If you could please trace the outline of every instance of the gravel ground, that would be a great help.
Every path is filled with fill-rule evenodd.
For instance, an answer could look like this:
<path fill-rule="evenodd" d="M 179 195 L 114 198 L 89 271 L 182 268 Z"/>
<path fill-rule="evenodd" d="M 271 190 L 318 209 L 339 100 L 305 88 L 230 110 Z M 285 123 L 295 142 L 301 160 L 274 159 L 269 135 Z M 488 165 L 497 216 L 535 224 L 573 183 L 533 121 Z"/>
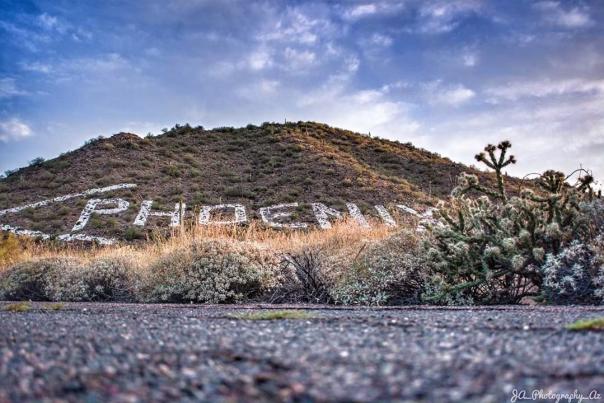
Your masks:
<path fill-rule="evenodd" d="M 410 401 L 441 402 L 452 401 L 509 402 L 514 390 L 525 390 L 528 398 L 533 390 L 571 393 L 576 390 L 586 396 L 594 389 L 604 396 L 604 332 L 591 331 L 573 332 L 564 329 L 564 325 L 578 319 L 604 316 L 604 308 L 566 307 L 385 308 L 381 309 L 288 306 L 305 310 L 313 316 L 307 319 L 251 320 L 234 318 L 237 314 L 284 307 L 254 305 L 232 306 L 103 304 L 69 303 L 57 310 L 51 310 L 49 304 L 33 303 L 27 312 L 7 312 L 5 302 L 0 306 L 0 402 L 43 401 L 146 401 Z"/>

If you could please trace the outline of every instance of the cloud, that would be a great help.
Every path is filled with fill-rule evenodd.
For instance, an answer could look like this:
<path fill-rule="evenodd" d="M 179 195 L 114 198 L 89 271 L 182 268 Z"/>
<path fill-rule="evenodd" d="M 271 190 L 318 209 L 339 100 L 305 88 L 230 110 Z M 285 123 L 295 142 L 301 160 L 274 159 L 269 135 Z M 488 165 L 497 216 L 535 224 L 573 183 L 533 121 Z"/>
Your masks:
<path fill-rule="evenodd" d="M 456 29 L 462 19 L 467 16 L 478 13 L 483 9 L 482 2 L 478 0 L 454 0 L 450 1 L 435 1 L 423 3 L 419 10 L 419 16 L 415 32 L 430 34 L 438 34 L 450 32 Z"/>
<path fill-rule="evenodd" d="M 298 50 L 289 47 L 285 49 L 284 54 L 285 61 L 288 69 L 295 70 L 304 69 L 312 65 L 316 62 L 316 53 L 306 50 Z"/>
<path fill-rule="evenodd" d="M 262 42 L 272 42 L 297 43 L 307 45 L 311 45 L 330 37 L 335 33 L 336 28 L 329 18 L 324 17 L 321 12 L 316 12 L 311 16 L 309 12 L 305 12 L 298 8 L 288 8 L 285 12 L 278 16 L 273 22 L 269 24 L 269 28 L 264 30 L 257 35 L 257 39 Z"/>
<path fill-rule="evenodd" d="M 560 79 L 556 80 L 548 79 L 510 82 L 505 85 L 493 87 L 485 90 L 485 93 L 491 97 L 491 101 L 496 102 L 503 100 L 513 101 L 525 97 L 531 97 L 542 98 L 546 97 L 577 94 L 604 93 L 604 79 L 593 79 L 574 78 L 572 79 Z"/>
<path fill-rule="evenodd" d="M 11 118 L 7 120 L 0 121 L 0 141 L 5 142 L 14 141 L 18 141 L 30 136 L 32 133 L 32 131 L 28 125 L 17 118 Z"/>
<path fill-rule="evenodd" d="M 457 107 L 463 105 L 476 96 L 475 92 L 461 84 L 453 85 L 446 85 L 440 80 L 429 82 L 423 85 L 425 96 L 430 104 L 443 105 Z"/>
<path fill-rule="evenodd" d="M 345 72 L 330 77 L 316 90 L 299 94 L 297 98 L 297 116 L 302 120 L 311 120 L 330 123 L 330 125 L 364 133 L 370 132 L 374 135 L 392 138 L 406 139 L 417 133 L 420 128 L 419 122 L 412 118 L 410 111 L 412 105 L 390 98 L 387 88 L 356 90 L 350 87 L 352 76 Z"/>
<path fill-rule="evenodd" d="M 478 55 L 475 53 L 471 52 L 467 52 L 462 55 L 462 61 L 464 66 L 469 67 L 473 67 L 477 65 L 478 61 Z"/>
<path fill-rule="evenodd" d="M 344 18 L 353 20 L 356 19 L 375 14 L 379 8 L 374 4 L 371 3 L 367 4 L 363 4 L 351 7 L 344 13 Z"/>
<path fill-rule="evenodd" d="M 404 2 L 391 0 L 385 1 L 378 1 L 359 4 L 345 8 L 341 13 L 343 19 L 352 22 L 362 19 L 378 15 L 389 14 L 402 10 L 405 6 Z"/>
<path fill-rule="evenodd" d="M 17 87 L 15 79 L 9 77 L 0 79 L 0 98 L 11 98 L 17 96 L 27 95 L 26 91 L 21 90 Z"/>
<path fill-rule="evenodd" d="M 393 42 L 393 40 L 390 36 L 378 33 L 374 33 L 370 38 L 369 42 L 372 44 L 380 46 L 386 47 L 390 46 Z"/>
<path fill-rule="evenodd" d="M 256 70 L 256 71 L 265 69 L 271 67 L 273 63 L 272 57 L 269 51 L 265 49 L 258 49 L 251 53 L 248 57 L 247 64 L 251 70 Z"/>
<path fill-rule="evenodd" d="M 58 29 L 62 26 L 61 25 L 56 17 L 50 15 L 45 13 L 39 15 L 37 19 L 38 24 L 45 29 L 49 30 Z"/>
<path fill-rule="evenodd" d="M 585 7 L 573 7 L 565 10 L 558 1 L 543 1 L 535 4 L 535 7 L 542 12 L 544 20 L 548 23 L 565 28 L 581 28 L 593 25 L 593 22 L 589 14 L 589 10 Z"/>
<path fill-rule="evenodd" d="M 33 72 L 47 74 L 51 73 L 53 69 L 51 65 L 45 63 L 37 62 L 31 62 L 29 63 L 20 63 L 20 66 L 23 70 Z"/>

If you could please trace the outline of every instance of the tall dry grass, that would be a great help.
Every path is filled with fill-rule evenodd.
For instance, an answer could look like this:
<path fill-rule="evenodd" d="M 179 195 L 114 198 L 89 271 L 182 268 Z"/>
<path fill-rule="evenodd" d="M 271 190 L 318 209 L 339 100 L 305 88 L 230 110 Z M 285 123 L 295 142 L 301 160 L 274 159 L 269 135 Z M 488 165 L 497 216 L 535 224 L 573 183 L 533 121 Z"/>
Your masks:
<path fill-rule="evenodd" d="M 255 221 L 245 226 L 201 225 L 188 224 L 175 229 L 169 234 L 157 232 L 151 234 L 146 242 L 131 244 L 122 242 L 109 246 L 81 245 L 76 244 L 37 242 L 23 237 L 16 242 L 13 236 L 9 247 L 16 249 L 8 258 L 0 260 L 0 272 L 15 264 L 26 261 L 32 261 L 49 258 L 74 258 L 84 262 L 104 258 L 116 258 L 131 262 L 133 267 L 147 267 L 160 258 L 175 251 L 184 249 L 202 240 L 218 240 L 245 244 L 277 254 L 292 254 L 307 248 L 318 248 L 329 254 L 354 254 L 359 252 L 366 244 L 384 239 L 401 227 L 393 228 L 374 221 L 369 228 L 360 227 L 354 220 L 341 220 L 334 223 L 331 229 L 283 230 L 268 228 Z"/>

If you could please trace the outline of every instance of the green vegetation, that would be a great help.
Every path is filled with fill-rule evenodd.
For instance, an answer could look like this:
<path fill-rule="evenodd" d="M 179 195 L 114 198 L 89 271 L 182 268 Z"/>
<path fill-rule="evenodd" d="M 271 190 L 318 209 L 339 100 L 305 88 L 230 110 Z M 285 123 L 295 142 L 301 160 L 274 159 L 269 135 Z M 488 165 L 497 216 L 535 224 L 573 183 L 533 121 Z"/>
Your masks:
<path fill-rule="evenodd" d="M 503 142 L 496 146 L 490 145 L 475 158 L 496 172 L 495 186 L 484 186 L 475 175 L 462 174 L 450 200 L 441 203 L 435 213 L 436 222 L 431 225 L 430 234 L 425 243 L 426 265 L 434 272 L 426 300 L 439 303 L 486 304 L 518 303 L 524 296 L 540 297 L 555 303 L 596 303 L 603 298 L 604 275 L 600 267 L 603 249 L 600 240 L 601 222 L 604 215 L 604 206 L 592 189 L 593 179 L 590 175 L 580 176 L 575 186 L 568 185 L 564 173 L 548 170 L 536 180 L 537 189 L 523 189 L 518 196 L 510 196 L 505 185 L 503 169 L 516 161 L 513 156 L 508 156 L 510 142 Z"/>
<path fill-rule="evenodd" d="M 253 312 L 245 312 L 237 314 L 231 315 L 232 318 L 243 320 L 281 320 L 285 319 L 296 320 L 300 320 L 313 319 L 314 316 L 305 311 L 299 310 L 269 310 L 271 311 Z"/>
<path fill-rule="evenodd" d="M 184 227 L 165 242 L 141 244 L 141 249 L 117 246 L 114 254 L 57 253 L 55 258 L 23 259 L 31 241 L 23 242 L 11 235 L 3 235 L 0 244 L 0 300 L 238 303 L 256 301 L 375 305 L 418 304 L 515 304 L 526 298 L 549 304 L 601 304 L 604 300 L 604 202 L 593 189 L 594 179 L 584 170 L 576 177 L 550 170 L 529 182 L 506 177 L 505 169 L 516 162 L 508 141 L 488 146 L 475 158 L 493 171 L 490 175 L 463 167 L 410 145 L 376 139 L 314 123 L 299 122 L 212 130 L 178 126 L 160 136 L 144 139 L 124 133 L 86 145 L 87 158 L 78 158 L 78 151 L 65 155 L 67 169 L 86 173 L 95 186 L 144 178 L 136 192 L 153 195 L 156 209 L 171 211 L 178 200 L 186 201 L 190 207 L 241 199 L 252 208 L 280 202 L 319 201 L 343 210 L 342 201 L 355 201 L 365 212 L 387 200 L 415 200 L 429 204 L 436 201 L 428 195 L 443 196 L 453 174 L 460 173 L 449 199 L 442 198 L 431 216 L 422 219 L 423 231 L 411 231 L 418 223 L 417 217 L 405 216 L 409 221 L 404 227 L 360 229 L 345 222 L 334 225 L 333 231 L 281 232 L 259 227 L 208 229 Z M 119 234 L 129 240 L 151 238 L 144 230 L 127 228 L 140 206 L 133 202 L 130 209 L 118 217 L 93 216 L 86 231 L 103 236 Z M 49 179 L 46 163 L 21 170 L 0 182 L 9 195 L 0 201 L 30 199 L 29 193 L 41 189 L 40 178 Z M 60 220 L 43 209 L 25 209 L 18 215 L 25 227 L 46 231 L 45 224 L 58 231 L 63 222 L 78 218 L 76 213 L 57 209 Z M 158 177 L 140 175 L 141 164 L 130 165 L 151 155 L 149 169 L 166 174 Z M 113 158 L 118 169 L 103 173 L 103 165 L 88 165 L 90 161 L 100 162 L 102 158 Z M 291 219 L 302 221 L 311 220 L 301 203 Z M 115 191 L 115 197 L 133 197 L 131 190 Z M 202 175 L 189 182 L 192 164 Z M 71 205 L 81 210 L 86 200 L 76 200 Z M 114 148 L 108 156 L 102 146 L 110 143 Z M 224 153 L 226 147 L 237 147 L 237 153 Z M 155 216 L 152 221 L 167 221 Z"/>
<path fill-rule="evenodd" d="M 445 197 L 450 190 L 452 179 L 468 168 L 432 153 L 402 143 L 378 139 L 312 122 L 290 123 L 286 124 L 267 123 L 259 127 L 252 125 L 242 128 L 217 128 L 211 131 L 180 124 L 162 134 L 144 139 L 129 133 L 120 133 L 108 138 L 100 137 L 90 141 L 83 147 L 41 164 L 21 169 L 0 180 L 0 209 L 10 207 L 64 193 L 77 192 L 90 188 L 128 182 L 137 184 L 136 194 L 172 205 L 181 197 L 191 207 L 205 203 L 244 202 L 250 210 L 290 201 L 297 201 L 306 205 L 311 202 L 332 200 L 361 202 L 371 206 L 388 202 L 412 200 L 419 204 L 434 204 L 437 197 Z M 36 221 L 43 232 L 56 233 L 42 214 L 54 214 L 54 206 L 12 215 L 9 220 L 17 226 L 30 229 Z M 115 217 L 117 221 L 114 228 L 106 228 L 104 224 L 89 228 L 90 234 L 111 237 L 121 234 L 131 225 L 137 212 L 128 212 Z M 75 203 L 67 203 L 71 213 L 60 212 L 65 223 L 74 223 L 81 210 Z M 155 225 L 165 227 L 165 220 L 152 220 L 145 236 L 155 229 Z M 493 183 L 492 176 L 469 169 L 487 183 Z M 301 215 L 300 220 L 312 221 L 312 213 L 308 207 Z M 127 190 L 115 192 L 114 197 L 130 197 Z M 133 240 L 145 239 L 134 235 Z M 369 208 L 367 214 L 376 214 Z"/>
<path fill-rule="evenodd" d="M 26 302 L 17 302 L 19 303 L 14 303 L 6 305 L 4 308 L 5 311 L 16 313 L 22 312 L 26 312 L 28 311 L 32 308 L 30 303 Z"/>
<path fill-rule="evenodd" d="M 42 307 L 46 310 L 54 311 L 58 311 L 64 309 L 65 305 L 64 303 L 54 303 L 52 304 L 45 305 Z"/>
<path fill-rule="evenodd" d="M 604 318 L 595 318 L 597 319 L 580 320 L 570 324 L 565 327 L 569 330 L 576 331 L 588 331 L 593 330 L 604 331 Z"/>

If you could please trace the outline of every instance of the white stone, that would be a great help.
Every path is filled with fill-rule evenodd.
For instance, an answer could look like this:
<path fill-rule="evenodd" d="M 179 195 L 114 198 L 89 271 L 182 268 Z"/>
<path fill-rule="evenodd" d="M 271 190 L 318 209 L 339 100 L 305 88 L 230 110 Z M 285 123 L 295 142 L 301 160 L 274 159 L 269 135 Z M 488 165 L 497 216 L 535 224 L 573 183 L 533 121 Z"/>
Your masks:
<path fill-rule="evenodd" d="M 45 240 L 50 238 L 51 236 L 48 234 L 38 231 L 24 229 L 4 224 L 0 226 L 0 230 L 10 232 L 20 236 L 24 236 L 43 239 Z"/>
<path fill-rule="evenodd" d="M 88 222 L 92 214 L 107 215 L 117 214 L 127 210 L 129 206 L 129 202 L 128 201 L 118 198 L 113 199 L 91 199 L 84 208 L 78 220 L 71 231 L 76 232 L 82 230 Z M 97 207 L 106 205 L 117 205 L 113 208 L 97 209 Z"/>
<path fill-rule="evenodd" d="M 320 203 L 312 203 L 312 208 L 316 219 L 321 229 L 328 229 L 332 226 L 329 220 L 329 216 L 334 217 L 338 219 L 342 219 L 342 214 L 338 211 L 334 209 L 328 207 L 324 204 Z"/>
<path fill-rule="evenodd" d="M 369 224 L 357 205 L 353 203 L 346 203 L 350 216 L 362 227 L 369 227 Z"/>
<path fill-rule="evenodd" d="M 204 225 L 233 225 L 245 223 L 247 219 L 246 211 L 244 206 L 240 204 L 220 204 L 222 205 L 204 206 L 202 207 L 199 216 L 199 224 Z M 211 221 L 211 215 L 212 211 L 221 210 L 225 210 L 228 209 L 234 209 L 234 218 L 231 220 L 215 221 Z"/>
<path fill-rule="evenodd" d="M 116 241 L 115 239 L 107 238 L 96 236 L 86 235 L 81 233 L 79 234 L 66 234 L 60 235 L 56 238 L 66 242 L 74 241 L 95 242 L 101 245 L 113 245 Z"/>
<path fill-rule="evenodd" d="M 274 228 L 279 228 L 298 229 L 307 228 L 308 224 L 299 222 L 291 223 L 280 223 L 275 220 L 286 218 L 291 216 L 293 214 L 291 212 L 281 211 L 277 211 L 279 210 L 291 208 L 296 208 L 300 205 L 297 202 L 295 203 L 280 204 L 267 207 L 260 208 L 259 212 L 263 222 L 270 226 Z"/>
<path fill-rule="evenodd" d="M 137 216 L 134 221 L 134 225 L 141 226 L 145 226 L 148 218 L 150 216 L 167 217 L 171 217 L 170 227 L 176 227 L 180 225 L 184 216 L 186 209 L 186 203 L 176 203 L 175 206 L 174 211 L 170 212 L 160 211 L 152 211 L 153 200 L 146 200 L 142 202 L 141 207 Z"/>
<path fill-rule="evenodd" d="M 382 205 L 376 205 L 374 206 L 380 217 L 386 226 L 395 227 L 397 226 L 397 223 L 387 209 Z"/>
<path fill-rule="evenodd" d="M 118 184 L 106 187 L 90 189 L 83 192 L 64 195 L 49 199 L 3 210 L 0 210 L 0 216 L 4 215 L 8 213 L 16 213 L 25 209 L 30 208 L 35 208 L 40 207 L 56 202 L 62 202 L 73 198 L 80 197 L 88 196 L 101 193 L 109 192 L 115 190 L 130 188 L 134 188 L 138 185 L 134 184 Z"/>

